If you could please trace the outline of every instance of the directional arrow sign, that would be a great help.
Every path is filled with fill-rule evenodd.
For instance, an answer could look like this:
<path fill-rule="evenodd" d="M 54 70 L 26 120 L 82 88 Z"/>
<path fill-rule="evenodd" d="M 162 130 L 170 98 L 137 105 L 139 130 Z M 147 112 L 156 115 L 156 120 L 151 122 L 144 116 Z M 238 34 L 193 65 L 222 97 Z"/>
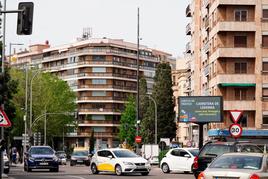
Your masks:
<path fill-rule="evenodd" d="M 242 111 L 240 110 L 231 110 L 230 113 L 232 119 L 235 124 L 236 124 L 241 117 L 242 115 Z"/>
<path fill-rule="evenodd" d="M 0 127 L 10 127 L 11 125 L 11 123 L 6 114 L 2 109 L 1 107 L 0 109 Z"/>

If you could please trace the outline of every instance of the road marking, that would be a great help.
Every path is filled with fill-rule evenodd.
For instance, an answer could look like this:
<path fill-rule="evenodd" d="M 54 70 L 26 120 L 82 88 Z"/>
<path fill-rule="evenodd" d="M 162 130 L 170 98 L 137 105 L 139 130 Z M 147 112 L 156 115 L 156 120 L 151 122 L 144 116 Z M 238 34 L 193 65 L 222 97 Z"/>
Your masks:
<path fill-rule="evenodd" d="M 68 177 L 80 179 L 86 179 L 84 177 L 76 176 L 68 175 Z"/>

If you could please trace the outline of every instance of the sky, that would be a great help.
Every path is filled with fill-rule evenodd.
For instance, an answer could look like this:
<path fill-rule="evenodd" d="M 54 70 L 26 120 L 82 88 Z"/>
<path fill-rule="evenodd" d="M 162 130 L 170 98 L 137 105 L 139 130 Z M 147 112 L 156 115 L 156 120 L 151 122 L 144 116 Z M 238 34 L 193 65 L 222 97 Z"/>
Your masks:
<path fill-rule="evenodd" d="M 116 39 L 123 39 L 129 42 L 137 43 L 137 9 L 140 8 L 140 44 L 170 53 L 175 57 L 182 56 L 188 39 L 185 33 L 186 26 L 189 21 L 185 16 L 185 10 L 190 0 L 27 0 L 34 2 L 34 16 L 33 31 L 32 35 L 26 36 L 16 35 L 17 14 L 7 14 L 6 19 L 6 53 L 9 53 L 9 43 L 23 43 L 24 46 L 12 45 L 12 49 L 16 48 L 17 50 L 26 48 L 30 45 L 44 43 L 47 39 L 52 47 L 69 43 L 75 41 L 77 37 L 81 37 L 84 28 L 91 27 L 93 38 L 100 38 L 104 37 Z M 24 0 L 7 0 L 7 10 L 16 10 L 18 7 L 18 3 Z"/>

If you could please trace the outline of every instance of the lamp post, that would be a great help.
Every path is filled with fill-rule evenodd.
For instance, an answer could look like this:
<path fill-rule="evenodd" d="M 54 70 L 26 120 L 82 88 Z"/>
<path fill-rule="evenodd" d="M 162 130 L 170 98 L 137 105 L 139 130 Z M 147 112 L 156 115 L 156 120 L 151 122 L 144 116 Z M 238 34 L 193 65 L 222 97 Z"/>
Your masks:
<path fill-rule="evenodd" d="M 30 81 L 30 127 L 29 131 L 30 133 L 30 137 L 32 134 L 32 128 L 31 130 L 32 122 L 32 87 L 34 78 L 42 71 L 40 70 L 38 70 L 33 76 Z"/>
<path fill-rule="evenodd" d="M 9 61 L 11 64 L 11 54 L 12 46 L 15 45 L 19 45 L 17 46 L 21 45 L 25 45 L 21 43 L 9 43 Z"/>

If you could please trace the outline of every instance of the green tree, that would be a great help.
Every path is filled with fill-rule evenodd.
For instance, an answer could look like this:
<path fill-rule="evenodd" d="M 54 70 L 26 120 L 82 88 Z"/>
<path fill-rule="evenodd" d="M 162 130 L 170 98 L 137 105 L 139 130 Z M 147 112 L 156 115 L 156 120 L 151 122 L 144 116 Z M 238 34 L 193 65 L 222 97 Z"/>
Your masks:
<path fill-rule="evenodd" d="M 167 63 L 160 63 L 157 67 L 156 73 L 154 79 L 153 93 L 152 95 L 155 100 L 156 100 L 157 106 L 158 128 L 158 137 L 165 138 L 169 138 L 171 139 L 175 137 L 176 133 L 175 115 L 173 97 L 171 68 L 169 64 Z"/>
<path fill-rule="evenodd" d="M 94 130 L 93 130 L 91 134 L 90 141 L 90 146 L 89 150 L 90 154 L 93 154 L 95 143 Z"/>
<path fill-rule="evenodd" d="M 128 100 L 125 104 L 125 107 L 123 112 L 121 116 L 120 122 L 119 133 L 119 137 L 121 141 L 126 141 L 127 143 L 128 144 L 132 146 L 134 145 L 134 141 L 136 133 L 136 127 L 135 129 L 136 119 L 136 110 L 135 97 L 133 96 L 129 96 Z"/>
<path fill-rule="evenodd" d="M 32 93 L 33 99 L 32 103 L 33 117 L 32 117 L 34 125 L 32 127 L 33 131 L 38 132 L 44 132 L 44 117 L 37 121 L 34 120 L 41 116 L 42 116 L 46 113 L 70 113 L 74 112 L 76 108 L 75 99 L 76 95 L 70 88 L 66 82 L 60 79 L 56 76 L 52 74 L 48 73 L 41 73 L 33 80 L 33 84 Z M 67 124 L 74 124 L 74 116 L 62 114 L 58 114 L 54 115 L 46 114 L 47 124 L 47 137 L 48 141 L 53 142 L 53 137 L 62 135 L 63 128 L 65 128 Z M 22 105 L 24 108 L 25 100 L 25 74 L 22 70 L 13 69 L 12 77 L 18 81 L 19 81 L 19 89 L 17 94 L 16 94 L 13 102 L 17 105 L 17 110 L 20 111 L 22 110 Z M 18 112 L 18 118 L 23 119 L 22 112 Z M 29 70 L 29 79 L 31 79 L 33 72 Z M 17 124 L 23 126 L 23 121 L 19 120 Z"/>
<path fill-rule="evenodd" d="M 140 85 L 139 83 L 139 104 L 140 102 L 139 109 L 140 107 L 139 111 L 140 115 L 139 116 L 142 121 L 145 115 L 149 104 L 147 94 L 147 83 L 145 78 L 143 77 L 141 77 L 139 81 Z"/>

